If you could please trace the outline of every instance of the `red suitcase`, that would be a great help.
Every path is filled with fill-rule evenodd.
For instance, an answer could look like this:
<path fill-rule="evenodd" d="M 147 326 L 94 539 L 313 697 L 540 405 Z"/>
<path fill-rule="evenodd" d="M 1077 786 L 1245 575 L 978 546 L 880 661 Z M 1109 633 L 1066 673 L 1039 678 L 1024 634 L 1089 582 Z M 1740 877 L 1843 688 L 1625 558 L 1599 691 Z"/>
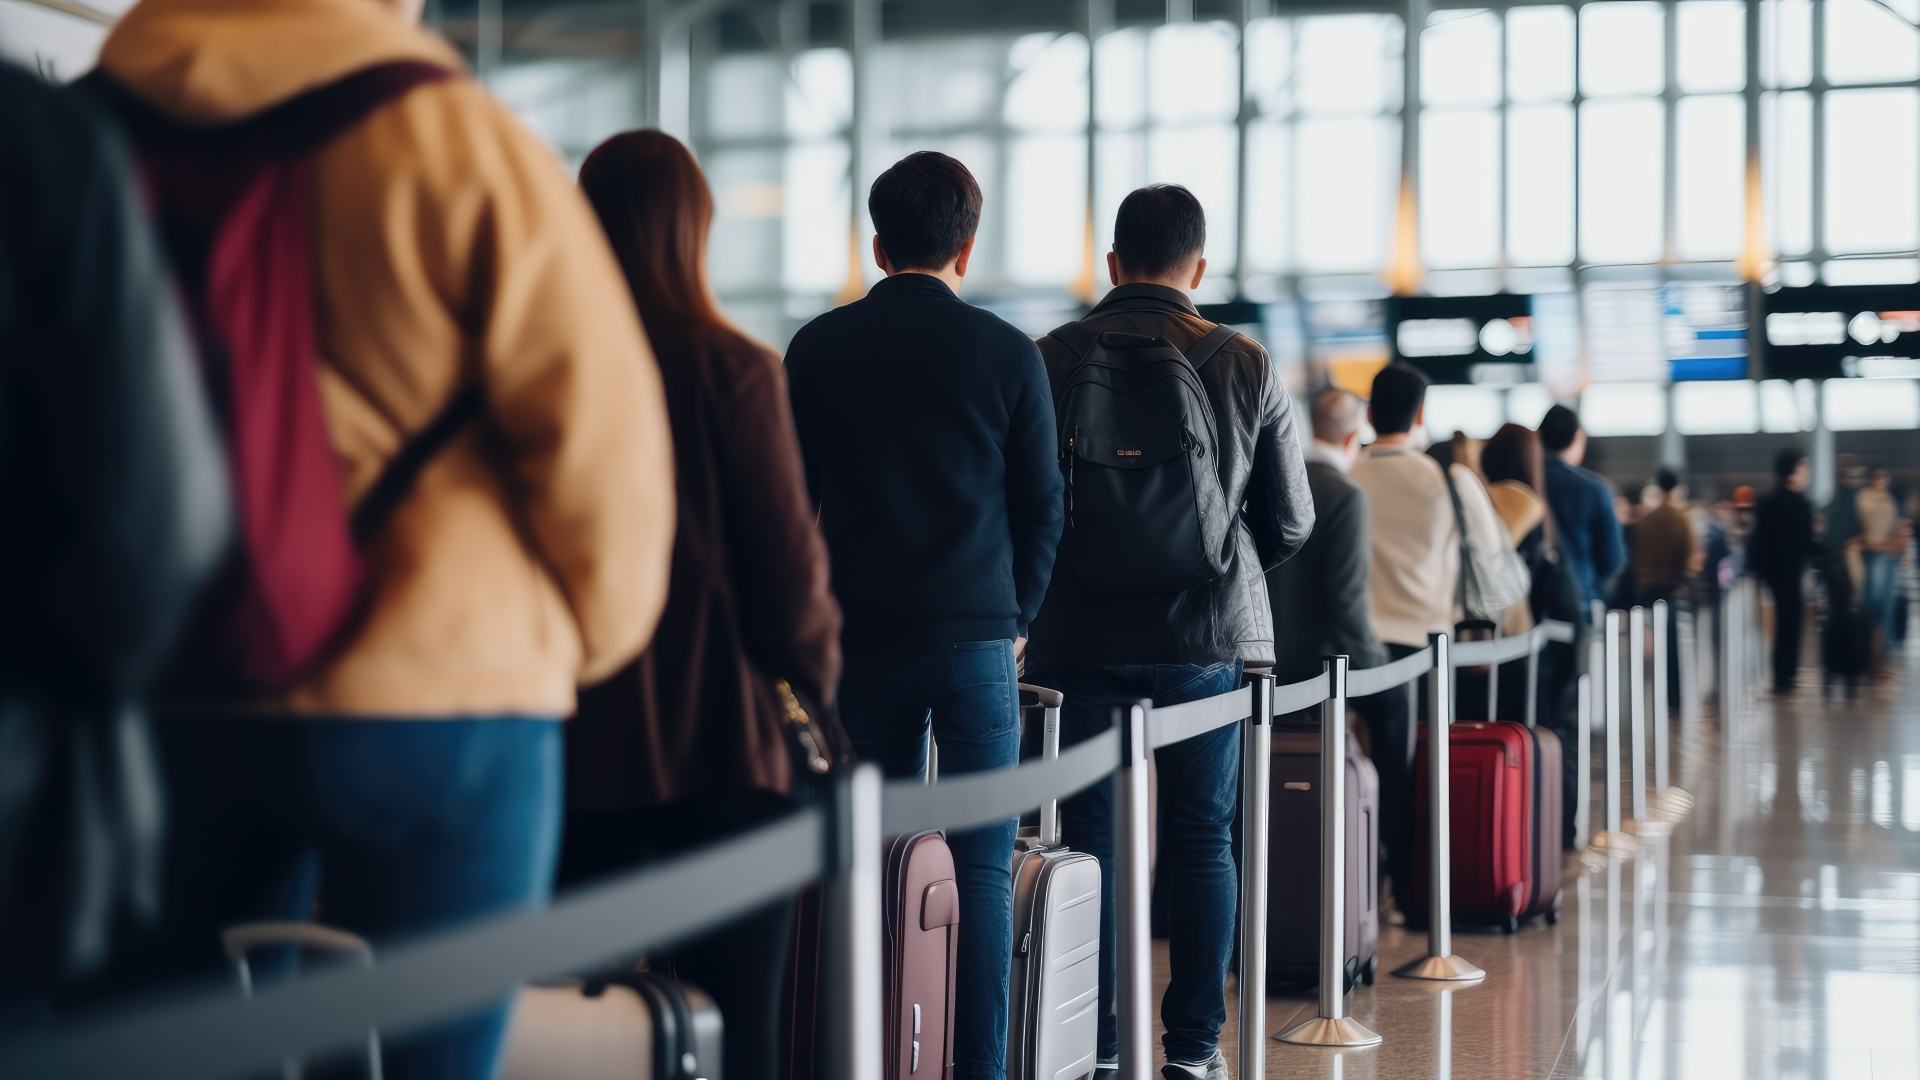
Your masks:
<path fill-rule="evenodd" d="M 1320 732 L 1282 729 L 1272 735 L 1269 847 L 1268 988 L 1316 984 L 1319 978 L 1320 906 Z M 1345 814 L 1345 929 L 1346 980 L 1349 990 L 1355 982 L 1373 983 L 1376 969 L 1379 927 L 1378 823 L 1379 781 L 1376 768 L 1350 733 L 1346 743 Z"/>
<path fill-rule="evenodd" d="M 935 831 L 895 837 L 888 847 L 884 896 L 886 1044 L 886 1080 L 946 1080 L 951 1077 L 954 1062 L 953 1025 L 959 906 L 953 857 L 942 835 Z"/>
<path fill-rule="evenodd" d="M 1450 725 L 1451 847 L 1452 918 L 1457 923 L 1498 924 L 1513 931 L 1535 902 L 1535 868 L 1539 848 L 1534 839 L 1536 751 L 1534 733 L 1518 722 L 1457 722 Z M 1429 805 L 1426 725 L 1421 724 L 1415 763 L 1416 837 L 1426 838 Z M 1424 914 L 1428 892 L 1430 852 L 1424 842 L 1416 848 L 1414 886 L 1406 898 L 1409 914 Z"/>

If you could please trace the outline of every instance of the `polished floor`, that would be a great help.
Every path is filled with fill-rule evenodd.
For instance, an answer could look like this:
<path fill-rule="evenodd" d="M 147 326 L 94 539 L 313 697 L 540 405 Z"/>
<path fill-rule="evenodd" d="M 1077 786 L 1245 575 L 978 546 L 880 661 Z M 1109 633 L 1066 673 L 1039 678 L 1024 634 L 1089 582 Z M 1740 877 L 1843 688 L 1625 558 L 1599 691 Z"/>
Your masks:
<path fill-rule="evenodd" d="M 1385 1038 L 1375 1047 L 1353 1050 L 1303 1048 L 1266 1039 L 1266 1074 L 1273 1078 L 1555 1078 L 1920 1080 L 1920 653 L 1909 653 L 1889 678 L 1863 687 L 1857 700 L 1823 699 L 1810 669 L 1796 695 L 1758 702 L 1731 723 L 1673 720 L 1676 783 L 1695 796 L 1696 806 L 1665 839 L 1644 843 L 1640 854 L 1587 867 L 1573 854 L 1565 862 L 1563 919 L 1551 928 L 1538 921 L 1516 934 L 1456 932 L 1453 950 L 1488 971 L 1483 983 L 1454 991 L 1385 974 L 1425 951 L 1425 936 L 1383 926 L 1378 983 L 1350 995 L 1350 1013 Z M 1270 997 L 1265 1017 L 1269 1037 L 1314 1014 L 1314 1001 L 1304 997 Z M 1232 999 L 1222 1044 L 1231 1060 L 1237 1036 Z M 1164 942 L 1157 972 L 1164 987 Z"/>

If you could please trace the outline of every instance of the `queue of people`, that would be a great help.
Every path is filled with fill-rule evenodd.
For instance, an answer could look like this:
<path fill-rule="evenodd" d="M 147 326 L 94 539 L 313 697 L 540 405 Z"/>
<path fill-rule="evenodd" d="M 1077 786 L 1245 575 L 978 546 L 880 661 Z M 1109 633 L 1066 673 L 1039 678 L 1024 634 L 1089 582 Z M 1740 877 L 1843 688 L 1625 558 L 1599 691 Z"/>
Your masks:
<path fill-rule="evenodd" d="M 1335 388 L 1315 395 L 1307 432 L 1263 347 L 1202 317 L 1192 298 L 1207 274 L 1205 211 L 1182 186 L 1142 187 L 1118 207 L 1102 302 L 1038 341 L 961 298 L 983 208 L 980 185 L 956 159 L 916 152 L 884 171 L 867 195 L 880 283 L 799 330 L 783 359 L 723 317 L 705 275 L 714 197 L 687 147 L 653 130 L 615 135 L 586 159 L 577 185 L 418 22 L 420 1 L 267 0 L 210 18 L 206 0 L 140 0 L 108 35 L 99 72 L 64 93 L 0 70 L 22 198 L 0 202 L 6 288 L 45 293 L 0 309 L 8 359 L 4 469 L 36 410 L 75 409 L 55 374 L 85 379 L 100 408 L 67 430 L 85 512 L 54 496 L 7 526 L 7 595 L 22 613 L 7 637 L 0 730 L 33 780 L 0 824 L 69 822 L 43 836 L 7 831 L 0 890 L 7 953 L 0 1022 L 26 1023 L 219 968 L 218 931 L 241 921 L 314 918 L 380 938 L 546 902 L 552 893 L 680 853 L 782 815 L 857 758 L 900 776 L 1004 769 L 1020 760 L 1019 679 L 1064 692 L 1063 742 L 1099 735 L 1117 702 L 1176 704 L 1233 690 L 1252 669 L 1303 679 L 1305 658 L 1342 652 L 1363 668 L 1420 651 L 1433 633 L 1512 634 L 1580 614 L 1627 558 L 1608 487 L 1581 466 L 1587 438 L 1565 406 L 1438 461 L 1421 446 L 1427 377 L 1403 363 L 1379 371 L 1366 399 Z M 1236 916 L 1237 733 L 1223 729 L 1161 751 L 1156 762 L 1173 921 L 1163 1019 L 1168 1080 L 1225 1080 L 1219 1041 Z M 955 1078 L 1005 1076 L 1015 823 L 1009 821 L 949 836 L 965 940 L 955 979 Z M 777 1076 L 783 980 L 796 943 L 795 903 L 785 900 L 673 947 L 671 964 L 711 993 L 725 1017 L 729 1076 Z M 1381 777 L 1384 886 L 1413 882 L 1415 700 L 1394 692 L 1354 702 Z M 1062 804 L 1063 840 L 1102 866 L 1099 1065 L 1115 1065 L 1114 791 L 1109 779 Z M 388 1047 L 388 1076 L 486 1077 L 499 1057 L 508 1001 Z M 1802 461 L 1760 508 L 1751 550 L 1782 598 L 1812 547 Z M 1694 550 L 1675 503 L 1634 550 L 1642 587 L 1672 590 Z M 1897 529 L 1870 487 L 1852 501 L 1867 594 L 1882 596 Z M 1572 646 L 1543 659 L 1542 720 L 1572 738 Z M 44 886 L 15 871 L 51 849 L 73 873 Z M 1088 372 L 1101 367 L 1164 372 L 1150 393 Z M 1115 457 L 1153 482 L 1075 480 Z M 85 722 L 116 732 L 117 758 L 74 736 Z M 91 752 L 101 783 L 54 779 Z M 132 794 L 105 809 L 80 805 L 101 788 Z M 156 223 L 137 206 L 135 161 Z"/>

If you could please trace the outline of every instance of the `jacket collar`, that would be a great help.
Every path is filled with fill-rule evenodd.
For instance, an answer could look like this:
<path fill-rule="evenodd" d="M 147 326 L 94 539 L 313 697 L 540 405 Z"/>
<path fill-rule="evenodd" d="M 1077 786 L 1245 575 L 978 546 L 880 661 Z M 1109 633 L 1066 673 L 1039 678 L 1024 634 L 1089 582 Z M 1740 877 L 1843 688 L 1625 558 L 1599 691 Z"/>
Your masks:
<path fill-rule="evenodd" d="M 1123 304 L 1136 308 L 1163 308 L 1170 311 L 1181 311 L 1195 315 L 1199 314 L 1187 293 L 1166 286 L 1149 283 L 1132 283 L 1113 288 L 1089 313 L 1088 318 L 1097 317 L 1112 306 Z"/>
<path fill-rule="evenodd" d="M 894 296 L 930 296 L 958 300 L 957 295 L 940 279 L 929 274 L 907 271 L 877 281 L 869 290 L 869 295 Z"/>

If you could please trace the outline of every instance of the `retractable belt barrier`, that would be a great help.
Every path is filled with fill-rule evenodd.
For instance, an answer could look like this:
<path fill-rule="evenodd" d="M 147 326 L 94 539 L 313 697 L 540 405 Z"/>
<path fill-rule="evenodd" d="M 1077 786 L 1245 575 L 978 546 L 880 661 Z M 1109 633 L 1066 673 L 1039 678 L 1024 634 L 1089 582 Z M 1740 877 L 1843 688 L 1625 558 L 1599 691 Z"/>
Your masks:
<path fill-rule="evenodd" d="M 1123 780 L 1120 868 L 1136 897 L 1122 896 L 1124 980 L 1125 1007 L 1140 1015 L 1123 1024 L 1122 1077 L 1143 1080 L 1151 1073 L 1148 955 L 1132 938 L 1145 936 L 1145 777 L 1128 771 L 1145 764 L 1146 753 L 1235 723 L 1243 723 L 1243 796 L 1259 817 L 1240 902 L 1259 917 L 1243 920 L 1242 971 L 1259 975 L 1265 958 L 1267 760 L 1272 717 L 1402 687 L 1435 668 L 1431 647 L 1383 666 L 1348 672 L 1343 658 L 1329 659 L 1320 675 L 1280 687 L 1261 674 L 1229 694 L 1158 709 L 1147 702 L 1118 710 L 1114 728 L 1061 752 L 1057 759 L 946 779 L 934 786 L 903 780 L 881 785 L 870 765 L 841 778 L 830 806 L 811 806 L 734 839 L 561 897 L 544 910 L 502 914 L 454 929 L 380 945 L 378 965 L 329 967 L 242 998 L 224 981 L 196 986 L 56 1028 L 0 1039 L 0 1074 L 12 1080 L 130 1076 L 200 1080 L 274 1070 L 289 1056 L 312 1056 L 362 1045 L 370 1028 L 401 1038 L 453 1015 L 485 1007 L 525 982 L 589 970 L 719 924 L 824 878 L 852 896 L 842 926 L 878 925 L 878 845 L 861 842 L 881 834 L 980 827 L 1074 794 L 1112 774 Z M 830 1039 L 847 1080 L 879 1080 L 877 949 L 842 943 L 846 955 L 832 964 L 847 987 L 841 1001 L 872 1004 L 875 1018 L 860 1019 L 865 1004 L 841 1007 Z M 1572 641 L 1572 627 L 1548 622 L 1523 637 L 1457 646 L 1447 667 L 1504 662 L 1537 652 L 1545 641 Z M 1241 1080 L 1260 1080 L 1263 1064 L 1259 995 L 1246 995 Z M 1335 804 L 1324 831 L 1342 828 L 1343 804 Z M 1335 950 L 1324 950 L 1334 979 L 1343 978 Z"/>

